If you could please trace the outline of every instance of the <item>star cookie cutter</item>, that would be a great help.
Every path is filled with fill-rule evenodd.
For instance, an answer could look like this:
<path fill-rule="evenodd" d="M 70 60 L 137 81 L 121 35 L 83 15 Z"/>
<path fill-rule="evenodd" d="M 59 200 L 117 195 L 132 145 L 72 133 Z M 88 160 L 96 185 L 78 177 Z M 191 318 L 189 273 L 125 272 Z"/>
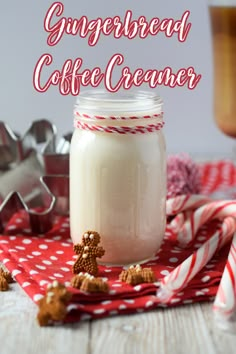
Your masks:
<path fill-rule="evenodd" d="M 12 131 L 6 123 L 0 121 L 0 231 L 4 230 L 5 225 L 12 215 L 19 210 L 24 209 L 28 215 L 30 227 L 34 233 L 41 233 L 45 232 L 51 228 L 53 223 L 53 217 L 55 213 L 59 214 L 68 215 L 69 203 L 69 178 L 68 174 L 69 166 L 69 151 L 71 134 L 64 135 L 56 146 L 56 127 L 47 120 L 43 119 L 34 122 L 23 136 L 20 137 Z"/>
<path fill-rule="evenodd" d="M 4 230 L 5 226 L 13 214 L 18 211 L 24 209 L 28 216 L 30 226 L 33 233 L 43 233 L 51 229 L 55 213 L 57 214 L 68 215 L 69 197 L 69 176 L 62 175 L 60 176 L 44 176 L 40 177 L 41 193 L 37 195 L 37 198 L 27 203 L 19 192 L 12 192 L 5 198 L 0 207 L 0 233 Z M 42 201 L 38 201 L 40 197 Z"/>
<path fill-rule="evenodd" d="M 39 156 L 41 154 L 41 162 L 44 166 L 45 174 L 68 174 L 69 168 L 69 150 L 71 137 L 70 133 L 63 136 L 59 141 L 57 145 L 56 144 L 57 131 L 56 126 L 46 119 L 42 119 L 33 122 L 25 134 L 21 137 L 17 134 L 4 122 L 0 121 L 0 169 L 4 170 L 12 167 L 13 166 L 26 159 L 32 151 L 37 151 Z"/>

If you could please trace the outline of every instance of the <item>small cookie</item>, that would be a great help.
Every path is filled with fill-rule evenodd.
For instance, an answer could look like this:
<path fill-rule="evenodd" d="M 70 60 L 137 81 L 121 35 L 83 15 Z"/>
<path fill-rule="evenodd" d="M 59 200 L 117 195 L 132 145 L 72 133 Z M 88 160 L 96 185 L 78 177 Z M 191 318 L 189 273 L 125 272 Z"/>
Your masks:
<path fill-rule="evenodd" d="M 86 278 L 82 283 L 80 289 L 82 291 L 88 292 L 91 293 L 103 292 L 104 293 L 108 292 L 109 288 L 107 282 L 105 282 L 101 279 L 103 278 L 96 278 L 90 279 Z"/>
<path fill-rule="evenodd" d="M 127 282 L 127 279 L 130 275 L 135 274 L 136 274 L 136 268 L 137 267 L 131 266 L 126 270 L 124 270 L 120 273 L 119 278 L 119 280 L 123 282 Z M 140 264 L 139 267 L 137 269 L 138 271 L 140 268 Z"/>
<path fill-rule="evenodd" d="M 154 273 L 151 268 L 143 268 L 142 271 L 143 282 L 146 283 L 151 283 L 156 282 L 156 278 Z"/>
<path fill-rule="evenodd" d="M 74 245 L 74 251 L 78 256 L 78 257 L 72 268 L 74 274 L 77 274 L 81 272 L 85 272 L 90 274 L 96 276 L 98 272 L 98 268 L 96 258 L 101 258 L 105 254 L 105 250 L 97 245 L 100 243 L 100 236 L 98 232 L 92 231 L 88 231 L 83 234 L 82 239 L 82 243 Z"/>
<path fill-rule="evenodd" d="M 80 272 L 79 274 L 74 276 L 71 280 L 71 286 L 75 288 L 80 289 L 82 283 L 86 276 L 86 274 L 87 274 L 89 273 L 84 273 Z"/>
<path fill-rule="evenodd" d="M 9 290 L 9 288 L 8 284 L 13 282 L 13 279 L 10 273 L 11 272 L 6 271 L 2 268 L 0 268 L 0 291 L 5 291 Z"/>
<path fill-rule="evenodd" d="M 7 280 L 2 276 L 0 276 L 0 291 L 6 291 L 10 288 L 9 287 Z"/>
<path fill-rule="evenodd" d="M 127 270 L 124 270 L 120 273 L 119 278 L 120 281 L 125 282 L 131 285 L 137 285 L 143 283 L 151 283 L 156 281 L 155 275 L 151 268 L 143 268 L 138 264 L 139 265 L 129 267 Z"/>
<path fill-rule="evenodd" d="M 45 297 L 38 301 L 39 311 L 37 315 L 37 319 L 40 326 L 47 326 L 52 321 L 62 321 L 65 317 L 67 313 L 67 305 L 73 295 L 69 292 L 68 292 L 65 286 L 57 281 L 52 282 L 54 283 L 48 285 Z"/>
<path fill-rule="evenodd" d="M 91 293 L 104 292 L 108 292 L 109 288 L 108 283 L 101 278 L 96 278 L 93 276 L 87 273 L 81 273 L 72 278 L 71 283 L 72 286 L 81 290 L 82 291 Z"/>

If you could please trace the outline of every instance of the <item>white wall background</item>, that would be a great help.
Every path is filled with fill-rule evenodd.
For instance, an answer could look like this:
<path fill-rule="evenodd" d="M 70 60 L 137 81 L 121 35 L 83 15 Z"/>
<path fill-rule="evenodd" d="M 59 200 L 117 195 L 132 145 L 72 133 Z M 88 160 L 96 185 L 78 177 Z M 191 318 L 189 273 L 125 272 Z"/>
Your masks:
<path fill-rule="evenodd" d="M 67 58 L 83 57 L 85 69 L 97 66 L 104 68 L 112 55 L 120 51 L 125 57 L 125 64 L 133 70 L 138 67 L 146 69 L 151 68 L 159 70 L 167 66 L 172 67 L 176 72 L 179 68 L 193 66 L 198 74 L 202 74 L 202 78 L 196 89 L 159 87 L 156 91 L 163 97 L 165 104 L 165 119 L 166 123 L 165 132 L 169 152 L 177 152 L 184 151 L 201 155 L 205 153 L 212 154 L 218 153 L 222 156 L 231 153 L 234 141 L 218 131 L 213 121 L 212 98 L 212 64 L 210 30 L 206 0 L 191 1 L 187 0 L 118 0 L 61 0 L 65 6 L 64 16 L 78 18 L 86 14 L 89 19 L 118 15 L 122 18 L 126 10 L 131 9 L 135 18 L 144 14 L 149 20 L 153 17 L 172 17 L 179 20 L 185 10 L 190 9 L 192 27 L 186 43 L 179 43 L 176 38 L 166 39 L 163 34 L 143 40 L 137 38 L 132 40 L 124 39 L 116 40 L 110 37 L 102 37 L 95 47 L 89 47 L 86 40 L 79 37 L 65 36 L 56 47 L 48 47 L 46 41 L 47 35 L 43 28 L 43 22 L 46 12 L 53 1 L 10 0 L 6 1 L 1 0 L 0 21 L 0 119 L 5 121 L 17 131 L 23 133 L 27 128 L 32 120 L 44 117 L 50 119 L 57 125 L 59 134 L 71 131 L 73 126 L 72 111 L 75 98 L 71 96 L 64 97 L 60 95 L 57 87 L 51 87 L 46 93 L 40 94 L 34 90 L 32 82 L 33 72 L 36 62 L 42 54 L 48 52 L 54 56 L 54 62 L 45 75 L 56 69 L 60 69 Z"/>

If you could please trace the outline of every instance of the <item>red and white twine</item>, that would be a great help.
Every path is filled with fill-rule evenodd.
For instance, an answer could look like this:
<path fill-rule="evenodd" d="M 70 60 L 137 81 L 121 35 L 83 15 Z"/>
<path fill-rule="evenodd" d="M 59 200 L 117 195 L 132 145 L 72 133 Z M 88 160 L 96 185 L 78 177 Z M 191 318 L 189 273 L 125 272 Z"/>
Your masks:
<path fill-rule="evenodd" d="M 81 121 L 75 118 L 74 123 L 75 128 L 89 131 L 100 132 L 112 133 L 125 134 L 142 134 L 154 132 L 160 130 L 164 126 L 164 122 L 161 120 L 163 113 L 151 115 L 122 117 L 120 116 L 100 116 L 96 115 L 94 116 L 78 113 L 80 112 L 75 112 L 75 116 L 79 118 L 85 119 L 89 121 L 96 120 L 122 120 L 129 121 L 127 120 L 150 119 L 157 119 L 157 122 L 154 124 L 141 125 L 131 126 L 133 127 L 127 126 L 113 126 L 107 125 L 105 126 L 97 124 L 93 124 Z"/>
<path fill-rule="evenodd" d="M 96 120 L 126 120 L 143 119 L 162 118 L 163 114 L 163 112 L 162 112 L 158 114 L 149 115 L 139 116 L 108 116 L 94 115 L 90 115 L 83 113 L 77 112 L 79 111 L 74 111 L 74 115 L 75 115 L 80 118 L 83 118 Z"/>

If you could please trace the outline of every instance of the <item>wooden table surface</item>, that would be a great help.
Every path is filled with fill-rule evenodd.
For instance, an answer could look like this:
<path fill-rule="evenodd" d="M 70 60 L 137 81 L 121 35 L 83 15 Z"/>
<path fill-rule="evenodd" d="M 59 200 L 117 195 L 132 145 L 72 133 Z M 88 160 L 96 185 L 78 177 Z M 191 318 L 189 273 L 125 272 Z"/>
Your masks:
<path fill-rule="evenodd" d="M 236 335 L 221 330 L 216 327 L 212 316 L 211 303 L 188 305 L 170 309 L 161 309 L 140 314 L 112 317 L 100 320 L 86 321 L 72 325 L 40 328 L 36 321 L 37 307 L 17 284 L 11 284 L 11 291 L 0 293 L 0 341 L 1 345 L 0 354 L 97 354 L 170 354 L 206 354 L 220 353 L 225 354 L 236 352 Z"/>

